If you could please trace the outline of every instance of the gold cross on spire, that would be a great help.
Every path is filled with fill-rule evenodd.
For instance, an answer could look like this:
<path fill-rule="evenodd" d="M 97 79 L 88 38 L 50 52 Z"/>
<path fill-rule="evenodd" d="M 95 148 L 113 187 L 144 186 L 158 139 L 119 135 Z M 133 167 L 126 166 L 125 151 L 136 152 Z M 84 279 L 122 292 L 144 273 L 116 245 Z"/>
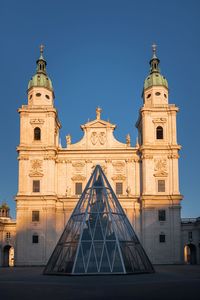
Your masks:
<path fill-rule="evenodd" d="M 153 57 L 156 57 L 156 50 L 157 46 L 154 42 L 152 45 Z"/>
<path fill-rule="evenodd" d="M 40 50 L 41 56 L 43 53 L 44 49 L 44 45 L 42 43 L 40 46 Z"/>

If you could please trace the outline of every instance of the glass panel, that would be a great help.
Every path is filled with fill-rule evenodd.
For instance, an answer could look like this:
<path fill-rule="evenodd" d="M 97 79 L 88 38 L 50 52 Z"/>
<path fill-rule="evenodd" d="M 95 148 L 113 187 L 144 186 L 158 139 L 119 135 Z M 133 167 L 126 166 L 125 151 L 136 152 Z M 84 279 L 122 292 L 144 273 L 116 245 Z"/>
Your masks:
<path fill-rule="evenodd" d="M 102 255 L 103 249 L 103 242 L 94 242 L 94 249 L 96 257 L 98 268 L 99 270 Z"/>
<path fill-rule="evenodd" d="M 106 247 L 108 256 L 110 263 L 111 269 L 113 265 L 113 261 L 115 252 L 116 242 L 114 241 L 115 242 L 111 241 L 106 241 Z"/>
<path fill-rule="evenodd" d="M 105 247 L 104 247 L 103 252 L 100 268 L 100 272 L 104 273 L 111 272 L 111 268 L 108 261 L 107 252 Z"/>
<path fill-rule="evenodd" d="M 84 273 L 85 271 L 83 260 L 81 248 L 79 248 L 79 251 L 78 256 L 76 261 L 74 273 Z"/>
<path fill-rule="evenodd" d="M 118 247 L 116 247 L 114 260 L 113 267 L 113 272 L 120 273 L 124 273 L 123 271 L 122 262 L 119 254 Z"/>
<path fill-rule="evenodd" d="M 88 261 L 89 256 L 91 247 L 91 242 L 81 242 L 82 249 L 84 262 L 85 263 L 85 267 L 87 267 Z"/>
<path fill-rule="evenodd" d="M 98 218 L 96 224 L 94 235 L 94 240 L 103 240 L 103 236 L 100 222 L 99 217 Z"/>
<path fill-rule="evenodd" d="M 92 245 L 91 253 L 90 254 L 88 266 L 87 273 L 96 273 L 98 272 L 96 260 L 93 247 Z"/>

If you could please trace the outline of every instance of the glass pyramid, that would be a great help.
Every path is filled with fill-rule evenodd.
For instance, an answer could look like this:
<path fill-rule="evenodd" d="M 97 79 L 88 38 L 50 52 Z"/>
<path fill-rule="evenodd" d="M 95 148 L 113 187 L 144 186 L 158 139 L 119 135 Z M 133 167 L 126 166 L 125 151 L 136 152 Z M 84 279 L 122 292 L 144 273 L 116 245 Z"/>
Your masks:
<path fill-rule="evenodd" d="M 54 250 L 44 270 L 44 274 L 69 274 L 73 275 L 88 274 L 118 274 L 154 272 L 153 267 L 138 239 L 116 196 L 100 166 L 98 164 L 94 170 L 74 210 Z"/>

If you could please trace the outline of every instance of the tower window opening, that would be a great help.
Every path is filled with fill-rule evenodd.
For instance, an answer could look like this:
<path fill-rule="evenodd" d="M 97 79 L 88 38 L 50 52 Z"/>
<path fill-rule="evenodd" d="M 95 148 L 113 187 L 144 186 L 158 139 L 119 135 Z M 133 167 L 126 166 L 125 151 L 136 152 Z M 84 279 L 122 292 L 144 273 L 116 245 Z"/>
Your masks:
<path fill-rule="evenodd" d="M 158 192 L 165 192 L 165 180 L 158 180 Z"/>
<path fill-rule="evenodd" d="M 160 126 L 159 125 L 156 129 L 156 139 L 163 139 L 163 128 Z"/>
<path fill-rule="evenodd" d="M 81 195 L 82 193 L 82 183 L 80 182 L 76 182 L 75 185 L 75 195 Z"/>
<path fill-rule="evenodd" d="M 156 92 L 155 95 L 158 96 L 162 94 L 160 92 Z"/>
<path fill-rule="evenodd" d="M 40 192 L 40 180 L 33 180 L 33 192 Z"/>
<path fill-rule="evenodd" d="M 46 98 L 49 99 L 50 99 L 49 95 L 45 95 Z"/>
<path fill-rule="evenodd" d="M 32 222 L 38 222 L 39 220 L 39 211 L 32 211 Z"/>
<path fill-rule="evenodd" d="M 118 195 L 122 195 L 123 193 L 123 183 L 121 182 L 116 182 L 116 194 Z"/>
<path fill-rule="evenodd" d="M 166 221 L 166 211 L 164 210 L 158 210 L 158 220 L 161 221 Z"/>
<path fill-rule="evenodd" d="M 165 243 L 166 242 L 166 238 L 165 233 L 164 235 L 163 233 L 159 235 L 159 242 L 161 243 Z"/>
<path fill-rule="evenodd" d="M 9 232 L 6 233 L 6 238 L 9 239 L 10 239 L 11 235 L 11 233 Z"/>
<path fill-rule="evenodd" d="M 167 96 L 168 95 L 164 94 L 164 97 L 167 98 Z"/>
<path fill-rule="evenodd" d="M 151 94 L 149 94 L 148 93 L 147 98 L 150 98 L 151 96 Z"/>
<path fill-rule="evenodd" d="M 35 127 L 37 128 L 34 128 L 34 140 L 41 140 L 41 129 L 39 127 Z"/>
<path fill-rule="evenodd" d="M 32 237 L 32 243 L 39 243 L 39 238 L 38 234 L 33 234 Z"/>
<path fill-rule="evenodd" d="M 41 93 L 36 93 L 36 96 L 39 97 L 41 96 Z"/>

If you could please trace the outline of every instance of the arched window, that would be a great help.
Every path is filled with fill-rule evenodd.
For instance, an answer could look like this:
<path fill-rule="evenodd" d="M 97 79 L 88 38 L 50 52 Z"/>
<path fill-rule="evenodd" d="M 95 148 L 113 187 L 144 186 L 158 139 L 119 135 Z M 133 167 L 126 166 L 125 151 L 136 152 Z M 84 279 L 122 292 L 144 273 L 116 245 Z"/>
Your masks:
<path fill-rule="evenodd" d="M 156 129 L 156 139 L 163 139 L 163 128 L 160 126 L 159 125 Z"/>
<path fill-rule="evenodd" d="M 34 140 L 41 140 L 41 129 L 39 127 L 35 127 L 37 128 L 34 128 Z"/>

